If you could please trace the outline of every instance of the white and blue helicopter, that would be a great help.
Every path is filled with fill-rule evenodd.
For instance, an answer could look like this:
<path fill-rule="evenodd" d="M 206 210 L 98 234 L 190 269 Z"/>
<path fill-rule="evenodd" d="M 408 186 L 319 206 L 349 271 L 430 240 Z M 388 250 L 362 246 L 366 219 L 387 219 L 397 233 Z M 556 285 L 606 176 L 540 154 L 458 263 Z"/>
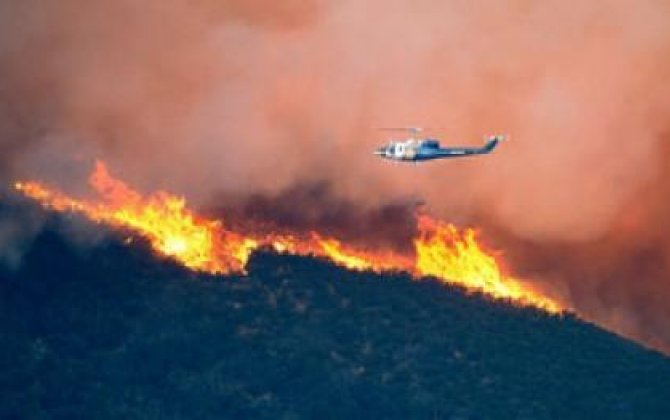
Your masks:
<path fill-rule="evenodd" d="M 382 130 L 397 131 L 405 131 L 410 133 L 407 138 L 400 140 L 392 140 L 388 144 L 377 149 L 374 154 L 385 159 L 404 162 L 420 162 L 438 159 L 455 158 L 477 155 L 487 154 L 493 151 L 500 142 L 507 138 L 503 135 L 494 135 L 485 137 L 485 144 L 481 147 L 441 147 L 437 139 L 426 137 L 420 138 L 419 134 L 425 129 L 417 127 L 403 127 L 399 128 L 382 128 Z"/>

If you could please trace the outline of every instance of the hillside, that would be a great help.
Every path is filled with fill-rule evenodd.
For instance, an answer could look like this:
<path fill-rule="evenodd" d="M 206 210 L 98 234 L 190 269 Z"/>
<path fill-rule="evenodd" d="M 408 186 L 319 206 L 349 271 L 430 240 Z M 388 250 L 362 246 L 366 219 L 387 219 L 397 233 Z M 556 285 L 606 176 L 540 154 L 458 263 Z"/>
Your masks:
<path fill-rule="evenodd" d="M 432 419 L 509 418 L 670 418 L 670 359 L 572 317 L 553 317 L 533 309 L 518 308 L 427 280 L 417 282 L 402 274 L 353 273 L 316 259 L 259 253 L 250 262 L 248 276 L 215 277 L 193 274 L 168 261 L 155 258 L 139 240 L 129 247 L 114 235 L 83 247 L 64 239 L 62 218 L 53 218 L 26 254 L 19 269 L 0 268 L 0 418 L 123 418 L 136 419 L 283 418 L 428 418 Z"/>

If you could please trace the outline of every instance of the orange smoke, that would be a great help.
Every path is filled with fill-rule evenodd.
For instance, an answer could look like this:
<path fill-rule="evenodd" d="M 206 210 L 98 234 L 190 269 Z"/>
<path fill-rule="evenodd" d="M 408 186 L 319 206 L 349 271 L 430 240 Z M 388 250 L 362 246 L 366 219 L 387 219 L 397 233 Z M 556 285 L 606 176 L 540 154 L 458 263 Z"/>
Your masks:
<path fill-rule="evenodd" d="M 290 232 L 276 232 L 269 234 L 259 234 L 252 232 L 238 232 L 225 228 L 223 221 L 206 219 L 188 209 L 184 198 L 160 191 L 144 197 L 121 181 L 112 177 L 103 162 L 96 162 L 95 169 L 88 181 L 102 199 L 95 202 L 72 198 L 61 192 L 50 189 L 37 182 L 16 182 L 15 189 L 52 210 L 78 212 L 95 221 L 135 231 L 146 237 L 156 252 L 173 258 L 190 269 L 216 274 L 243 273 L 250 254 L 260 247 L 269 247 L 280 253 L 318 256 L 352 270 L 395 271 L 409 272 L 417 277 L 429 276 L 498 298 L 506 299 L 521 305 L 532 305 L 554 313 L 562 311 L 561 305 L 537 292 L 521 281 L 505 275 L 496 257 L 482 248 L 477 241 L 474 230 L 461 231 L 454 226 L 423 215 L 418 215 L 418 234 L 414 241 L 416 256 L 409 256 L 386 250 L 365 250 L 354 248 L 334 238 L 322 236 L 316 232 L 301 234 Z"/>

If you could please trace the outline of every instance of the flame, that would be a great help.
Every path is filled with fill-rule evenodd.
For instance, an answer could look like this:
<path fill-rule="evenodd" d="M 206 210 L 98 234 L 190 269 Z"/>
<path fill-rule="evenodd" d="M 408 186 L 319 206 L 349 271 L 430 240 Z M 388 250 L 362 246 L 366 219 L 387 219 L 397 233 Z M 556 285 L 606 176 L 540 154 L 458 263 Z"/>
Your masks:
<path fill-rule="evenodd" d="M 334 262 L 347 268 L 354 270 L 370 270 L 380 272 L 387 271 L 411 271 L 413 267 L 411 260 L 390 251 L 383 252 L 361 251 L 345 245 L 333 238 L 321 238 L 318 234 L 314 234 L 317 241 L 323 253 L 321 254 L 317 252 L 316 255 L 321 255 Z"/>
<path fill-rule="evenodd" d="M 519 280 L 505 275 L 495 257 L 490 253 L 482 249 L 476 239 L 476 231 L 472 229 L 460 231 L 454 226 L 431 218 L 425 215 L 418 215 L 419 235 L 414 241 L 417 256 L 416 267 L 419 274 L 423 276 L 433 276 L 449 283 L 462 286 L 469 290 L 482 292 L 497 298 L 507 299 L 529 305 L 538 306 L 550 312 L 558 312 L 562 309 L 556 302 L 537 293 Z"/>
<path fill-rule="evenodd" d="M 537 292 L 520 280 L 505 275 L 496 257 L 482 248 L 477 241 L 475 231 L 471 229 L 460 231 L 455 226 L 418 214 L 418 234 L 414 241 L 415 256 L 403 255 L 390 251 L 357 249 L 336 239 L 311 232 L 307 235 L 299 235 L 292 232 L 275 232 L 268 234 L 245 234 L 225 228 L 223 222 L 202 217 L 188 209 L 184 198 L 161 191 L 143 197 L 140 193 L 110 175 L 104 163 L 98 161 L 88 183 L 102 198 L 97 201 L 76 199 L 36 182 L 17 182 L 14 186 L 16 190 L 47 208 L 62 212 L 69 211 L 81 213 L 94 221 L 132 230 L 146 237 L 156 252 L 173 258 L 190 269 L 216 274 L 243 273 L 250 255 L 260 247 L 269 247 L 280 253 L 319 256 L 351 270 L 406 271 L 417 277 L 433 276 L 447 283 L 454 284 L 498 298 L 507 299 L 522 305 L 532 305 L 553 313 L 561 311 L 561 305 Z"/>
<path fill-rule="evenodd" d="M 251 253 L 257 246 L 254 240 L 224 229 L 220 221 L 211 221 L 197 216 L 186 208 L 185 200 L 162 191 L 152 194 L 145 198 L 122 182 L 111 177 L 102 162 L 97 162 L 95 169 L 89 180 L 90 185 L 103 197 L 102 202 L 96 203 L 71 198 L 57 191 L 52 191 L 36 182 L 16 183 L 15 188 L 27 196 L 36 200 L 47 207 L 59 211 L 72 211 L 81 212 L 94 221 L 131 229 L 141 233 L 150 241 L 152 247 L 160 253 L 175 258 L 188 268 L 215 273 L 225 273 L 242 271 Z"/>

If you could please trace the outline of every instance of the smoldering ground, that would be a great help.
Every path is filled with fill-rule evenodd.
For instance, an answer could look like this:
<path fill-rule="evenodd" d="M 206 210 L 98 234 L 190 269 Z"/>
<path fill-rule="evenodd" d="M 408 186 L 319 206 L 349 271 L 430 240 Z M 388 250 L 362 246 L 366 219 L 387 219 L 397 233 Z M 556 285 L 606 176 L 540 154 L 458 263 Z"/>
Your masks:
<path fill-rule="evenodd" d="M 392 224 L 380 209 L 422 198 L 435 215 L 459 224 L 496 226 L 500 242 L 522 272 L 536 273 L 551 288 L 566 295 L 578 312 L 644 339 L 667 344 L 667 292 L 664 197 L 658 186 L 667 183 L 664 156 L 670 106 L 667 78 L 670 73 L 670 7 L 663 1 L 611 1 L 607 3 L 410 1 L 208 1 L 91 1 L 1 0 L 0 13 L 0 175 L 7 184 L 17 178 L 42 178 L 79 194 L 93 157 L 105 160 L 115 173 L 146 191 L 162 188 L 182 194 L 198 206 L 253 210 L 279 222 L 306 224 L 297 213 L 311 214 L 309 224 L 334 224 L 345 235 L 359 215 L 374 214 L 378 229 L 364 229 L 366 237 Z M 478 145 L 482 134 L 503 132 L 513 139 L 487 158 L 412 167 L 377 162 L 369 153 L 386 138 L 373 128 L 387 125 L 421 125 L 441 127 L 440 136 L 450 143 Z M 274 212 L 272 205 L 293 190 L 325 181 L 329 187 L 325 206 L 310 198 Z M 234 197 L 241 203 L 213 203 L 217 197 Z M 652 259 L 637 256 L 640 249 L 652 250 Z"/>

